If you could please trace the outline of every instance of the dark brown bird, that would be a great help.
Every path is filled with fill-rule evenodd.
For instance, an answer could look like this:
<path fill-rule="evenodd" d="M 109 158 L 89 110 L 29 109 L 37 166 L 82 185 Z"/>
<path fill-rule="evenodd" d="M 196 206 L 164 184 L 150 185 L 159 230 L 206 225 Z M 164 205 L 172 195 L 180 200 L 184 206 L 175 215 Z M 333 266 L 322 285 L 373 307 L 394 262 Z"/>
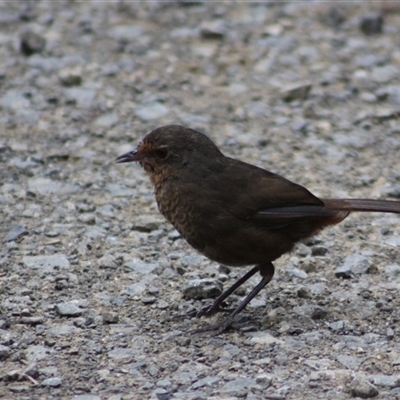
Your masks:
<path fill-rule="evenodd" d="M 325 227 L 339 223 L 354 211 L 359 211 L 400 213 L 400 201 L 360 199 L 319 199 L 303 187 L 269 171 L 223 155 L 214 143 L 204 134 L 182 126 L 170 125 L 161 127 L 148 134 L 134 151 L 126 153 L 116 159 L 117 163 L 138 162 L 148 174 L 155 189 L 156 200 L 160 211 L 187 241 L 190 245 L 210 259 L 226 265 L 239 266 L 256 265 L 250 271 L 215 300 L 212 305 L 199 311 L 196 316 L 209 315 L 219 311 L 226 311 L 221 306 L 225 299 L 258 271 L 263 279 L 218 328 L 219 332 L 225 330 L 233 320 L 273 277 L 274 273 L 273 261 L 291 250 L 296 243 L 315 234 Z"/>

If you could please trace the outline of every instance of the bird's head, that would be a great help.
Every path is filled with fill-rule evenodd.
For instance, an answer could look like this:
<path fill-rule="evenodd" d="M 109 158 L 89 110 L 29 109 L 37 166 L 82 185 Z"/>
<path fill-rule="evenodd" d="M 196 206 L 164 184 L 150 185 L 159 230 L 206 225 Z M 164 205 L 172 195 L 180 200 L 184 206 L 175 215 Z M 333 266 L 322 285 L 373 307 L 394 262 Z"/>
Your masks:
<path fill-rule="evenodd" d="M 138 162 L 150 176 L 154 184 L 154 180 L 158 176 L 162 177 L 175 175 L 179 171 L 191 165 L 197 165 L 199 161 L 203 164 L 207 160 L 222 156 L 222 154 L 217 147 L 206 135 L 191 129 L 177 125 L 169 125 L 158 128 L 146 135 L 135 151 L 128 152 L 120 156 L 116 160 L 117 163 Z"/>

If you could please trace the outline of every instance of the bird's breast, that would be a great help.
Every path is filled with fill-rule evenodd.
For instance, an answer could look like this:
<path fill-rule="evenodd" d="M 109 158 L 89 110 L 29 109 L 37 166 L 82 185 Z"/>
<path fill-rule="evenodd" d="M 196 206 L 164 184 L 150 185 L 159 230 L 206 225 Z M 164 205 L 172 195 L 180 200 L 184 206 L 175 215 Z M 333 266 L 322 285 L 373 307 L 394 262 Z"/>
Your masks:
<path fill-rule="evenodd" d="M 184 194 L 182 193 L 171 185 L 161 185 L 156 188 L 155 194 L 159 210 L 170 223 L 183 235 L 191 222 L 190 220 L 191 208 L 190 204 Z"/>

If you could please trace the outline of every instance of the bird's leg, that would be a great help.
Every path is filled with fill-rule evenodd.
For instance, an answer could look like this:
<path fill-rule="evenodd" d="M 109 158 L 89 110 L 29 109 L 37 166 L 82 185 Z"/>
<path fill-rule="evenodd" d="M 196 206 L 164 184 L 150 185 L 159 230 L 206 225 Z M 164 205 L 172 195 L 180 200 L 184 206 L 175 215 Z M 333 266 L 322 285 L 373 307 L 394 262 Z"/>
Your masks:
<path fill-rule="evenodd" d="M 230 327 L 235 318 L 251 301 L 272 279 L 274 275 L 275 270 L 273 264 L 270 262 L 257 266 L 263 278 L 244 300 L 238 306 L 222 323 L 218 323 L 214 325 L 204 327 L 193 331 L 193 333 L 199 333 L 209 331 L 216 331 L 216 334 L 219 334 L 223 332 L 229 327 Z M 249 271 L 252 272 L 253 270 Z"/>
<path fill-rule="evenodd" d="M 219 296 L 215 300 L 211 306 L 205 307 L 198 311 L 193 312 L 188 314 L 188 316 L 193 317 L 210 316 L 218 312 L 229 312 L 233 309 L 228 309 L 221 307 L 224 300 L 228 297 L 238 288 L 249 279 L 257 272 L 260 270 L 260 266 L 257 265 L 249 271 L 241 278 Z"/>

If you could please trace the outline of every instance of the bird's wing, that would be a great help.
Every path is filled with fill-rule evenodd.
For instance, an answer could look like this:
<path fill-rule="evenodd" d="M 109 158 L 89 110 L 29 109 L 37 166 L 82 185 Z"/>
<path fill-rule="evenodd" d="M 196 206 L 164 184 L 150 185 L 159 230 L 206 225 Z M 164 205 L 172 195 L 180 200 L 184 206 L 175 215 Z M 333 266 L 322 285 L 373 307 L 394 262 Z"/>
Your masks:
<path fill-rule="evenodd" d="M 334 217 L 338 212 L 326 208 L 323 202 L 305 188 L 278 175 L 251 165 L 233 159 L 228 170 L 230 175 L 219 181 L 224 183 L 218 188 L 227 205 L 226 211 L 240 219 L 262 224 L 272 228 L 278 228 L 295 223 L 299 223 L 313 219 Z M 239 192 L 232 196 L 232 187 L 238 188 Z"/>

